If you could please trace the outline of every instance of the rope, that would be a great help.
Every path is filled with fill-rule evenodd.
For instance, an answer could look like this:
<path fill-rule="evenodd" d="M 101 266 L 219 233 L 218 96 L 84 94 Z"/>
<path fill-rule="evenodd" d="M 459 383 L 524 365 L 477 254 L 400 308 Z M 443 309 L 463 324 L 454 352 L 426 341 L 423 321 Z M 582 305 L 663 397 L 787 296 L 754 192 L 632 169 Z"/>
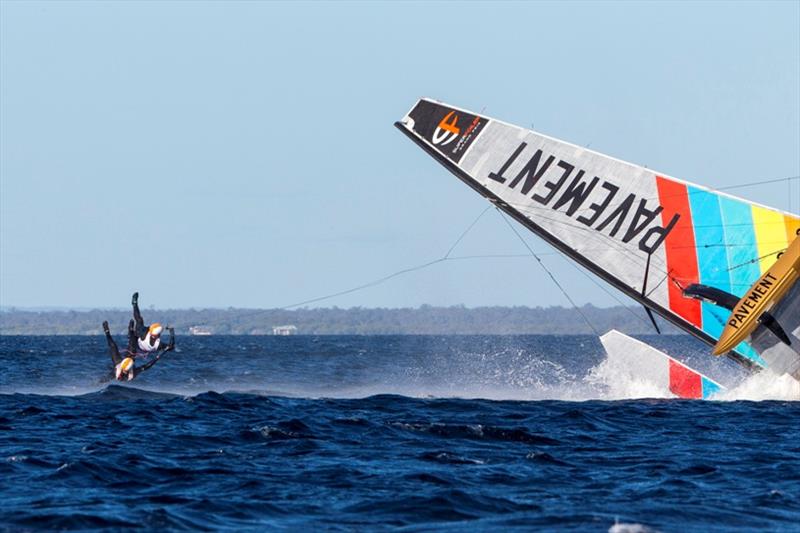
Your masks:
<path fill-rule="evenodd" d="M 479 216 L 475 218 L 475 219 L 458 238 L 454 243 L 448 250 L 442 259 L 447 259 L 451 253 L 461 241 L 472 229 L 479 221 L 488 210 L 493 206 L 490 204 L 483 210 Z"/>
<path fill-rule="evenodd" d="M 450 255 L 457 246 L 474 227 L 484 215 L 492 206 L 488 205 L 458 237 L 443 256 L 437 259 L 415 266 L 403 269 L 383 277 L 355 287 L 323 296 L 284 306 L 278 309 L 286 310 L 352 293 L 381 284 L 391 279 L 404 274 L 420 270 L 445 261 L 465 258 L 451 258 Z"/>
<path fill-rule="evenodd" d="M 538 262 L 541 267 L 548 275 L 553 282 L 560 290 L 573 307 L 581 316 L 595 335 L 600 336 L 599 333 L 580 308 L 579 308 L 556 278 L 544 264 L 541 259 L 532 249 L 517 231 L 504 214 L 498 209 L 501 216 L 508 226 L 514 233 L 528 250 L 532 257 Z"/>
<path fill-rule="evenodd" d="M 493 205 L 488 205 L 457 238 L 442 257 L 414 266 L 400 270 L 366 283 L 345 290 L 283 306 L 277 309 L 287 310 L 349 294 L 379 285 L 401 275 L 421 270 L 446 261 L 488 258 L 533 257 L 595 334 L 599 335 L 597 330 L 542 261 L 540 256 L 549 255 L 564 255 L 560 252 L 549 252 L 535 253 L 502 212 L 497 209 L 504 221 L 528 250 L 529 254 L 497 254 L 475 255 L 452 257 L 451 254 Z M 708 188 L 712 192 L 787 181 L 791 187 L 791 181 L 800 179 L 800 175 L 782 178 L 764 180 L 718 188 Z M 647 323 L 642 317 L 635 313 L 604 286 L 572 262 L 568 261 L 579 271 L 618 303 L 643 322 Z M 534 216 L 542 217 L 538 210 L 549 210 L 549 208 L 541 208 L 537 206 L 508 203 L 522 213 L 527 211 Z M 595 233 L 591 229 L 583 225 L 547 217 L 543 217 L 551 222 L 562 224 L 578 230 Z M 665 270 L 665 265 L 650 265 L 653 269 L 661 271 L 664 276 L 658 284 L 649 291 L 648 296 L 670 275 Z M 623 253 L 624 248 L 607 236 L 603 235 L 609 241 L 607 247 Z M 746 245 L 724 244 L 704 244 L 702 247 L 733 247 Z M 732 266 L 729 271 L 745 264 L 759 261 L 763 258 L 756 258 L 740 265 Z M 577 209 L 578 213 L 588 208 Z M 686 248 L 699 248 L 700 246 L 688 247 Z M 585 248 L 583 252 L 593 249 Z M 774 255 L 777 251 L 765 256 Z"/>
<path fill-rule="evenodd" d="M 728 190 L 732 189 L 748 187 L 765 184 L 776 183 L 785 181 L 790 183 L 794 180 L 800 180 L 800 176 L 792 176 L 788 177 L 772 179 L 751 182 L 742 184 L 722 187 L 710 190 Z"/>
<path fill-rule="evenodd" d="M 662 196 L 641 196 L 638 198 L 648 201 L 652 200 L 661 201 L 671 198 L 681 198 L 687 196 L 709 192 L 713 193 L 728 190 L 766 184 L 782 182 L 787 181 L 791 187 L 792 181 L 800 181 L 800 176 L 791 176 L 781 178 L 761 180 L 723 187 L 716 188 L 710 187 L 693 191 L 689 191 L 685 194 L 674 194 Z M 504 200 L 507 204 L 515 207 L 519 210 L 526 208 L 531 211 L 549 211 L 553 208 L 546 206 L 540 206 L 529 204 L 525 204 L 515 203 L 508 200 Z M 592 207 L 581 207 L 574 211 L 573 217 L 590 211 Z M 610 202 L 607 208 L 612 210 L 620 205 L 625 199 L 621 196 L 618 202 Z M 744 201 L 750 204 L 753 202 L 742 199 Z"/>
<path fill-rule="evenodd" d="M 738 268 L 745 266 L 749 264 L 756 263 L 773 255 L 776 255 L 785 252 L 787 248 L 783 248 L 785 249 L 776 250 L 762 256 L 754 258 L 750 260 L 734 265 L 727 269 L 727 271 L 731 271 Z"/>
<path fill-rule="evenodd" d="M 589 274 L 574 261 L 567 257 L 561 251 L 548 254 L 538 254 L 540 255 L 558 255 L 565 259 L 568 264 L 572 265 L 574 269 L 581 273 L 585 277 L 609 296 L 633 316 L 649 327 L 650 326 L 650 322 L 646 320 L 640 315 L 633 311 L 631 307 L 627 305 L 618 298 L 614 292 L 610 291 L 596 279 L 596 276 Z"/>
<path fill-rule="evenodd" d="M 448 259 L 443 257 L 438 259 L 419 265 L 401 270 L 381 278 L 346 290 L 288 305 L 278 308 L 285 310 L 294 308 L 348 294 L 374 286 L 378 285 L 400 275 L 423 269 Z"/>

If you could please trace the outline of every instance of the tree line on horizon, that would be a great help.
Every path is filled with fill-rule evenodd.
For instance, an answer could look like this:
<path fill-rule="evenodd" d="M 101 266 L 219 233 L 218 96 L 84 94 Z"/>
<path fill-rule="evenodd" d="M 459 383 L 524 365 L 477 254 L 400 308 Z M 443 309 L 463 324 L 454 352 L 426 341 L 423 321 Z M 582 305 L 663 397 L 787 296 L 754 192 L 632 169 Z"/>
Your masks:
<path fill-rule="evenodd" d="M 587 304 L 579 309 L 560 307 L 505 307 L 499 306 L 468 308 L 464 306 L 437 307 L 426 305 L 416 308 L 302 308 L 293 310 L 275 309 L 148 309 L 143 311 L 145 320 L 173 326 L 179 335 L 203 332 L 218 335 L 272 335 L 274 327 L 294 325 L 300 335 L 477 334 L 511 335 L 516 334 L 594 334 L 583 315 L 601 335 L 613 328 L 628 334 L 648 334 L 656 331 L 642 308 L 621 306 L 600 308 Z M 125 334 L 131 313 L 123 310 L 47 311 L 22 310 L 11 308 L 0 312 L 0 335 L 100 335 L 102 320 L 108 320 L 114 334 Z M 678 329 L 657 317 L 662 333 L 678 333 Z"/>

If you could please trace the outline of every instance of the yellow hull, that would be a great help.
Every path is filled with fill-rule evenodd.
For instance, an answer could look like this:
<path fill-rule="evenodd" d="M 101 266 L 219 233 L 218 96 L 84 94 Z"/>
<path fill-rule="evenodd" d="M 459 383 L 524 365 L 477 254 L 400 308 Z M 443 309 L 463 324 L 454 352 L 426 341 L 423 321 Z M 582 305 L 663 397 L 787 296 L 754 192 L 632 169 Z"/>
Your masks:
<path fill-rule="evenodd" d="M 800 237 L 796 237 L 783 254 L 761 277 L 736 304 L 718 341 L 713 350 L 713 355 L 721 355 L 731 350 L 748 337 L 757 326 L 759 317 L 781 299 L 800 277 Z"/>

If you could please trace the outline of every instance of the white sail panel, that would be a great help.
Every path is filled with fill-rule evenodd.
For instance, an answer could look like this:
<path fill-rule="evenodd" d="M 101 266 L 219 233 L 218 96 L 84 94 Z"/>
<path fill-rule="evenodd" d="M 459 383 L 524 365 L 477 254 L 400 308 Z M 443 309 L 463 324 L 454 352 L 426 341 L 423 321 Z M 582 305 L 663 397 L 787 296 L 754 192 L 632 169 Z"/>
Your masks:
<path fill-rule="evenodd" d="M 396 126 L 464 182 L 569 257 L 684 330 L 712 344 L 724 328 L 725 314 L 709 303 L 684 297 L 683 288 L 702 282 L 740 296 L 776 258 L 800 228 L 799 217 L 717 192 L 519 127 L 427 99 L 421 99 Z M 743 363 L 766 366 L 754 349 L 742 343 L 731 356 Z"/>

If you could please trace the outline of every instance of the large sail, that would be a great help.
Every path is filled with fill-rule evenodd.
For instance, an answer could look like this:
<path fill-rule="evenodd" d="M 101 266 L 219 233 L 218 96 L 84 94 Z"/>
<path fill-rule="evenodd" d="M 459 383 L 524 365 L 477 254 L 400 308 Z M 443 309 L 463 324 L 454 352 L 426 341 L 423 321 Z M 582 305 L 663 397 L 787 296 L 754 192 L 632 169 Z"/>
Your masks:
<path fill-rule="evenodd" d="M 683 288 L 696 283 L 712 286 L 741 297 L 772 264 L 800 229 L 800 217 L 763 206 L 632 164 L 529 130 L 427 99 L 421 99 L 396 126 L 460 179 L 512 217 L 578 263 L 682 329 L 713 345 L 723 329 L 730 312 L 707 302 L 683 297 Z M 764 360 L 744 342 L 728 355 L 746 365 L 767 366 Z"/>

